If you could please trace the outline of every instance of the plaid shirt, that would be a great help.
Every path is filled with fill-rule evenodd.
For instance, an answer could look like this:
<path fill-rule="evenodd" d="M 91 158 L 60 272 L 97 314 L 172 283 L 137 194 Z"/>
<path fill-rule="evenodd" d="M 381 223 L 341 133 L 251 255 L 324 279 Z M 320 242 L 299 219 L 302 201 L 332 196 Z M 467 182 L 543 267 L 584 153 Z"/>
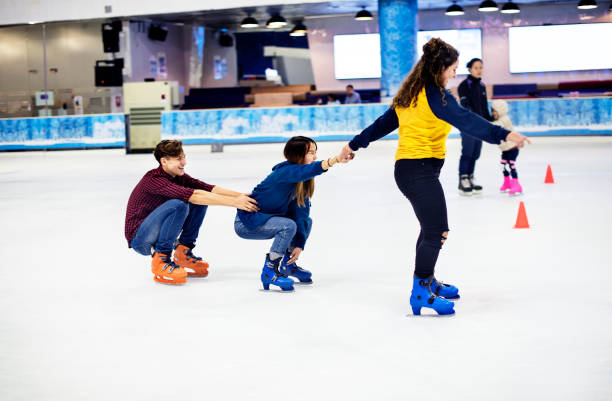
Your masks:
<path fill-rule="evenodd" d="M 165 172 L 161 166 L 146 173 L 133 190 L 129 199 L 127 207 L 125 225 L 125 235 L 129 246 L 137 231 L 141 224 L 151 212 L 170 199 L 178 199 L 187 203 L 195 189 L 199 189 L 211 192 L 214 186 L 193 178 L 187 174 L 173 177 Z"/>

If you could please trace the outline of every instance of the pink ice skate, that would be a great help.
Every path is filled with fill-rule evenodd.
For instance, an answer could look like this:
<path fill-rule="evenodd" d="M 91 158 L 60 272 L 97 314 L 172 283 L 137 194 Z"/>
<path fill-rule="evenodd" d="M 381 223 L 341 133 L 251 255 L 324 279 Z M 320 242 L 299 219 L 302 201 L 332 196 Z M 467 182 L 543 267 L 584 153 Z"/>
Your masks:
<path fill-rule="evenodd" d="M 519 182 L 518 179 L 512 178 L 510 181 L 510 187 L 509 194 L 512 195 L 521 195 L 523 191 L 522 192 L 522 187 Z"/>
<path fill-rule="evenodd" d="M 511 188 L 511 181 L 510 176 L 504 176 L 504 179 L 503 184 L 500 188 L 500 192 L 508 192 Z"/>

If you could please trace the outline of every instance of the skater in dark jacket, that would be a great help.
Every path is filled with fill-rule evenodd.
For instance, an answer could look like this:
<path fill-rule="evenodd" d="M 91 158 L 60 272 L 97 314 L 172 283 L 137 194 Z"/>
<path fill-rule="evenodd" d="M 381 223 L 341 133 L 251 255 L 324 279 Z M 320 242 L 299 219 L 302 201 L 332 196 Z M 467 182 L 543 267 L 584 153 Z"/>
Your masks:
<path fill-rule="evenodd" d="M 474 113 L 479 115 L 488 121 L 493 121 L 489 112 L 485 84 L 481 81 L 483 68 L 482 60 L 478 58 L 474 58 L 467 63 L 470 74 L 467 78 L 460 83 L 458 90 L 461 105 Z M 469 196 L 473 194 L 478 194 L 482 192 L 482 186 L 475 183 L 474 176 L 475 164 L 480 155 L 482 146 L 482 140 L 461 130 L 462 150 L 459 166 L 459 193 L 465 196 Z"/>
<path fill-rule="evenodd" d="M 313 223 L 310 217 L 310 200 L 314 191 L 314 177 L 323 173 L 338 162 L 337 156 L 323 161 L 315 161 L 317 148 L 315 141 L 306 137 L 298 136 L 290 139 L 285 145 L 284 155 L 287 160 L 274 166 L 271 173 L 258 185 L 254 188 L 250 196 L 256 201 L 259 208 L 259 212 L 250 212 L 238 210 L 234 226 L 236 232 L 241 238 L 261 240 L 275 238 L 269 251 L 260 277 L 265 290 L 269 289 L 270 284 L 275 285 L 284 291 L 292 291 L 294 282 L 289 276 L 293 276 L 303 283 L 312 283 L 311 273 L 295 264 L 304 247 Z"/>

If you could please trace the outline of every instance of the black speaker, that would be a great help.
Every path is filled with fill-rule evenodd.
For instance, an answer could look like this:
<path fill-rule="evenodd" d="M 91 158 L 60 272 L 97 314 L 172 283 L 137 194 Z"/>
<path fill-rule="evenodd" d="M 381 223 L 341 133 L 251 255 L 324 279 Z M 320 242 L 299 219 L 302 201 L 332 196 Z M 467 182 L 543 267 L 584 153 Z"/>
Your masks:
<path fill-rule="evenodd" d="M 95 70 L 95 86 L 99 87 L 116 86 L 123 86 L 123 77 L 122 73 L 123 59 L 119 59 L 116 63 L 115 60 L 100 60 L 96 61 Z"/>
<path fill-rule="evenodd" d="M 222 33 L 219 37 L 219 45 L 223 47 L 232 47 L 233 45 L 233 37 L 230 35 L 226 33 Z"/>
<path fill-rule="evenodd" d="M 119 43 L 119 34 L 122 29 L 121 21 L 115 21 L 111 23 L 105 23 L 101 25 L 104 53 L 115 53 L 120 51 Z"/>
<path fill-rule="evenodd" d="M 151 24 L 148 31 L 148 38 L 152 40 L 161 41 L 165 41 L 168 33 L 167 29 L 164 28 L 159 25 L 155 25 Z"/>

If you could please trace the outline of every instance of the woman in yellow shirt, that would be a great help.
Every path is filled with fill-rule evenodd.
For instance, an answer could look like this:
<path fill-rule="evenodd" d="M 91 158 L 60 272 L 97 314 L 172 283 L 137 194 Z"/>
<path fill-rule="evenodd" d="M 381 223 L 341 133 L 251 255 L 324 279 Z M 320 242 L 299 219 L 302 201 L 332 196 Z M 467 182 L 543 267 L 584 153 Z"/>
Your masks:
<path fill-rule="evenodd" d="M 353 158 L 355 151 L 399 128 L 399 142 L 395 158 L 395 180 L 400 190 L 410 201 L 421 226 L 421 230 L 417 241 L 413 287 L 410 300 L 414 315 L 419 315 L 422 307 L 434 309 L 440 315 L 454 313 L 454 302 L 448 300 L 459 298 L 458 287 L 435 280 L 434 271 L 439 252 L 448 235 L 447 209 L 443 190 L 438 178 L 446 155 L 446 140 L 452 124 L 462 132 L 491 143 L 499 144 L 501 140 L 513 141 L 519 148 L 529 141 L 525 136 L 492 124 L 476 114 L 462 107 L 445 88 L 448 80 L 455 77 L 458 63 L 458 51 L 438 38 L 433 38 L 423 46 L 423 55 L 400 88 L 390 108 L 372 124 L 345 145 L 340 156 L 340 161 L 345 162 Z"/>

